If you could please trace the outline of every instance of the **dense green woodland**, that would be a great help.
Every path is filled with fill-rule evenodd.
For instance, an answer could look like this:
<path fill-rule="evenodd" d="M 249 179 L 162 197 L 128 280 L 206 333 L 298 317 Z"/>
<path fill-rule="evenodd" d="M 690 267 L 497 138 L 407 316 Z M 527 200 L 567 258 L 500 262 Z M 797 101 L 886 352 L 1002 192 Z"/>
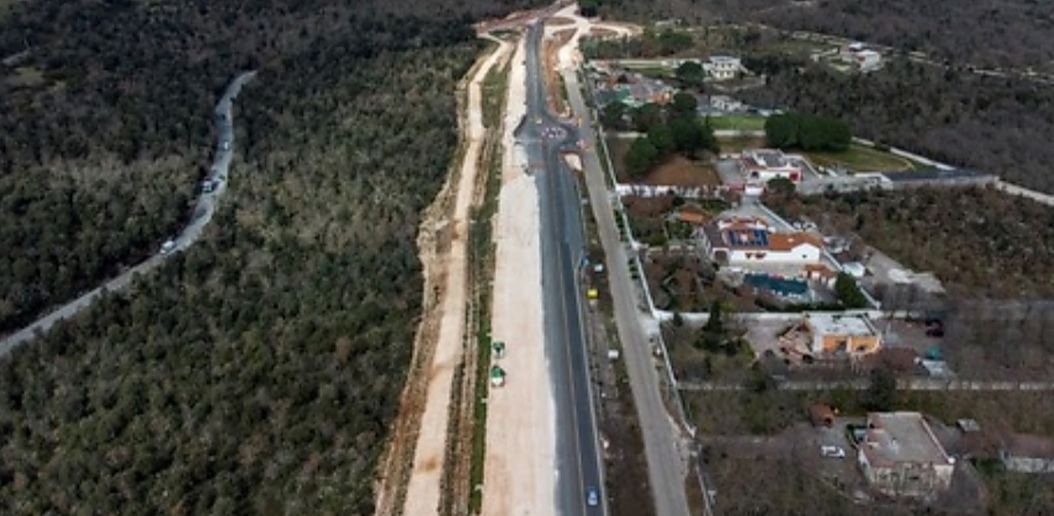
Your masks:
<path fill-rule="evenodd" d="M 279 67 L 286 56 L 316 52 L 343 38 L 354 56 L 426 45 L 438 35 L 465 34 L 469 17 L 506 12 L 516 0 L 461 2 L 438 0 L 421 5 L 406 2 L 250 0 L 246 2 L 182 1 L 158 3 L 42 0 L 18 3 L 0 24 L 0 81 L 0 249 L 0 335 L 23 326 L 49 307 L 63 303 L 152 253 L 187 221 L 199 179 L 205 175 L 215 141 L 211 118 L 213 104 L 237 71 L 265 64 Z M 319 71 L 332 67 L 320 62 Z"/>
<path fill-rule="evenodd" d="M 0 100 L 2 174 L 0 231 L 6 258 L 31 263 L 37 273 L 0 268 L 7 296 L 23 290 L 7 274 L 52 293 L 45 305 L 93 282 L 118 263 L 152 250 L 152 242 L 178 226 L 211 143 L 210 110 L 225 84 L 240 68 L 257 65 L 261 72 L 236 101 L 237 153 L 221 210 L 198 245 L 138 282 L 131 295 L 113 295 L 39 341 L 0 360 L 0 514 L 371 514 L 373 474 L 408 366 L 420 303 L 421 278 L 415 243 L 419 213 L 437 193 L 457 147 L 455 86 L 481 48 L 467 25 L 470 18 L 519 6 L 431 2 L 426 7 L 387 1 L 382 12 L 361 3 L 248 1 L 236 5 L 217 2 L 103 3 L 41 0 L 0 22 L 0 48 L 5 56 L 20 47 L 23 32 L 36 48 L 29 63 L 44 70 L 45 83 L 17 88 L 6 82 Z M 87 267 L 101 245 L 107 252 L 100 270 Z M 82 147 L 57 144 L 80 139 Z"/>

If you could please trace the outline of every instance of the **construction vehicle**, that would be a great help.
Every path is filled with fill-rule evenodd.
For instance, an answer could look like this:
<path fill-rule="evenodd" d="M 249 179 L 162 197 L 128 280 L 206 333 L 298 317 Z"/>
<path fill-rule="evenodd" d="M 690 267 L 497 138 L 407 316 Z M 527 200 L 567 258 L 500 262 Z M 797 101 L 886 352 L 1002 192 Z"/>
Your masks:
<path fill-rule="evenodd" d="M 505 383 L 506 372 L 500 367 L 496 365 L 491 367 L 490 378 L 490 382 L 493 387 L 503 387 Z"/>

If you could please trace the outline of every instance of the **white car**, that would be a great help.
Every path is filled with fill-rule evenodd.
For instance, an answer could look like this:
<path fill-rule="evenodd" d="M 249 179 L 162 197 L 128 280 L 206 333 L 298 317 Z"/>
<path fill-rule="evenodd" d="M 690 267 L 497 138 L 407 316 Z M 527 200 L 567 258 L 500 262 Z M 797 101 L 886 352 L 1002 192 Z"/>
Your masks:
<path fill-rule="evenodd" d="M 162 245 L 160 249 L 160 254 L 165 255 L 169 253 L 175 249 L 176 245 L 175 241 L 171 240 L 166 240 Z"/>
<path fill-rule="evenodd" d="M 843 448 L 836 446 L 821 446 L 821 455 L 826 458 L 845 458 L 846 456 L 845 450 Z"/>
<path fill-rule="evenodd" d="M 587 487 L 587 502 L 588 506 L 594 507 L 599 505 L 599 494 L 597 488 L 593 486 Z"/>

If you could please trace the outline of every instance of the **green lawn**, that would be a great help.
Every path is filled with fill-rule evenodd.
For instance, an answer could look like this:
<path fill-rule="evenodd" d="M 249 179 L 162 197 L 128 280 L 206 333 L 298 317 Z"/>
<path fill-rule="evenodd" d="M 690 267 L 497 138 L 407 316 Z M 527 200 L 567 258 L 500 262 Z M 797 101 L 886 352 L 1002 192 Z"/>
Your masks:
<path fill-rule="evenodd" d="M 808 152 L 804 153 L 813 163 L 827 167 L 842 166 L 853 172 L 865 172 L 911 170 L 917 168 L 916 164 L 908 159 L 900 157 L 888 152 L 879 151 L 869 147 L 854 144 L 848 150 L 841 152 Z"/>
<path fill-rule="evenodd" d="M 766 120 L 764 117 L 752 116 L 713 116 L 709 117 L 709 123 L 714 130 L 735 130 L 758 131 L 764 130 Z"/>
<path fill-rule="evenodd" d="M 736 137 L 717 137 L 722 154 L 734 153 L 739 153 L 745 150 L 766 148 L 765 137 L 741 136 Z"/>

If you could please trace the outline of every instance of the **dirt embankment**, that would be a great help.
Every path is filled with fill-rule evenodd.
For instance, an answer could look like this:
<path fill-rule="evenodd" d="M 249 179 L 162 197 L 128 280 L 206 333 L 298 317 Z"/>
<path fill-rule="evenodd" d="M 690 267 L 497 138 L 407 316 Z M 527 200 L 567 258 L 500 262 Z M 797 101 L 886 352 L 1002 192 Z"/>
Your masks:
<path fill-rule="evenodd" d="M 575 28 L 558 30 L 550 36 L 545 38 L 543 45 L 543 73 L 547 102 L 552 113 L 563 116 L 569 114 L 569 106 L 566 100 L 563 82 L 559 72 L 559 52 L 571 39 L 575 33 Z"/>
<path fill-rule="evenodd" d="M 489 71 L 512 46 L 502 43 L 492 53 L 480 59 L 466 77 L 472 77 L 459 88 L 468 94 L 460 96 L 463 115 L 460 124 L 463 134 L 462 161 L 450 176 L 437 197 L 425 212 L 418 236 L 419 253 L 424 272 L 424 296 L 422 317 L 415 340 L 411 369 L 401 400 L 400 411 L 385 458 L 382 462 L 377 497 L 376 515 L 433 514 L 438 511 L 446 447 L 453 377 L 463 354 L 467 284 L 465 275 L 466 263 L 467 226 L 471 207 L 476 201 L 478 160 L 484 135 L 480 97 L 481 84 Z"/>

